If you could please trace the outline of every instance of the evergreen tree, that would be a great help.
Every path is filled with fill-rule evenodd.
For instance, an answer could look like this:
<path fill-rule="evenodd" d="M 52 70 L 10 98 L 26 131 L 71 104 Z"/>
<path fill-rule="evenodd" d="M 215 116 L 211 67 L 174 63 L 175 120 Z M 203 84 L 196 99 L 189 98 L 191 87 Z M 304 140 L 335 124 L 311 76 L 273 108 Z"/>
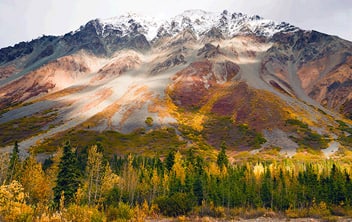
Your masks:
<path fill-rule="evenodd" d="M 59 166 L 59 171 L 56 183 L 56 187 L 54 189 L 54 201 L 58 204 L 60 200 L 62 192 L 64 192 L 65 204 L 70 203 L 73 199 L 76 192 L 80 183 L 80 173 L 78 165 L 78 161 L 76 156 L 72 149 L 68 141 L 64 147 L 63 154 Z"/>
<path fill-rule="evenodd" d="M 227 167 L 229 162 L 228 159 L 227 155 L 226 154 L 226 147 L 227 149 L 225 142 L 222 142 L 221 147 L 221 151 L 219 153 L 217 157 L 217 163 L 220 169 L 224 168 L 222 167 Z"/>
<path fill-rule="evenodd" d="M 165 164 L 166 168 L 170 171 L 172 168 L 175 162 L 175 151 L 170 151 L 167 156 L 165 160 Z"/>
<path fill-rule="evenodd" d="M 15 141 L 14 147 L 10 157 L 9 168 L 7 177 L 7 181 L 9 184 L 13 180 L 16 173 L 19 167 L 20 160 L 19 155 L 19 148 L 18 143 L 19 142 Z"/>

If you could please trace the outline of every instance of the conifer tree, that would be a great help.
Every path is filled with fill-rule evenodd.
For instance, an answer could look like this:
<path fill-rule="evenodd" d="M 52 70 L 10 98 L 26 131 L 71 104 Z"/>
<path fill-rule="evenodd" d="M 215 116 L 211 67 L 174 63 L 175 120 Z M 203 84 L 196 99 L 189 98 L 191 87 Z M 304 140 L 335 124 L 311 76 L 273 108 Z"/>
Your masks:
<path fill-rule="evenodd" d="M 8 172 L 7 181 L 9 184 L 13 180 L 17 170 L 18 170 L 20 161 L 19 154 L 19 148 L 18 143 L 16 140 L 14 146 L 12 153 L 10 157 L 9 168 Z"/>
<path fill-rule="evenodd" d="M 221 146 L 221 150 L 218 155 L 217 158 L 217 163 L 220 169 L 220 171 L 223 167 L 227 167 L 229 162 L 228 159 L 227 155 L 226 154 L 226 147 L 227 149 L 225 142 L 222 142 Z"/>
<path fill-rule="evenodd" d="M 58 204 L 60 200 L 62 192 L 64 193 L 65 199 L 65 204 L 69 203 L 72 201 L 80 183 L 80 173 L 78 165 L 78 161 L 76 155 L 72 150 L 69 142 L 67 142 L 64 147 L 63 154 L 59 166 L 59 171 L 56 183 L 57 183 L 54 189 L 54 201 Z"/>
<path fill-rule="evenodd" d="M 166 168 L 170 171 L 172 168 L 175 162 L 175 153 L 174 151 L 170 151 L 167 156 L 165 160 L 165 164 Z"/>

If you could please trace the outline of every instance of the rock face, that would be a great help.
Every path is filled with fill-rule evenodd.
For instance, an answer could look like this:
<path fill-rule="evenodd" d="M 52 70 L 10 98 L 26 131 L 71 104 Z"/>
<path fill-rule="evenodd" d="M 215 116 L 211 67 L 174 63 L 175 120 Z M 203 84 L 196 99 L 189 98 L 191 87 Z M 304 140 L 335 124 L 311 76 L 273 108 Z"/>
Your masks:
<path fill-rule="evenodd" d="M 352 43 L 342 39 L 314 31 L 305 31 L 286 23 L 279 23 L 261 18 L 227 11 L 216 13 L 194 10 L 185 12 L 168 20 L 162 21 L 132 14 L 104 20 L 92 20 L 77 30 L 62 36 L 44 36 L 30 42 L 24 42 L 0 50 L 0 117 L 0 130 L 5 130 L 7 123 L 42 112 L 56 112 L 41 132 L 26 136 L 23 143 L 28 147 L 42 142 L 46 138 L 58 137 L 70 130 L 85 130 L 101 132 L 110 130 L 129 133 L 141 128 L 155 129 L 165 126 L 175 128 L 186 141 L 190 138 L 183 135 L 185 127 L 200 136 L 197 141 L 205 141 L 208 145 L 218 147 L 223 140 L 232 150 L 259 148 L 263 142 L 260 135 L 266 135 L 269 146 L 280 146 L 277 141 L 291 140 L 281 144 L 290 144 L 284 150 L 299 147 L 296 143 L 300 134 L 287 121 L 293 119 L 307 123 L 313 132 L 334 136 L 330 126 L 338 124 L 332 119 L 341 114 L 352 118 Z M 145 121 L 147 117 L 153 118 L 153 124 L 146 126 Z M 8 137 L 4 146 L 13 141 Z M 278 140 L 272 135 L 281 135 Z M 254 144 L 249 138 L 256 138 Z"/>

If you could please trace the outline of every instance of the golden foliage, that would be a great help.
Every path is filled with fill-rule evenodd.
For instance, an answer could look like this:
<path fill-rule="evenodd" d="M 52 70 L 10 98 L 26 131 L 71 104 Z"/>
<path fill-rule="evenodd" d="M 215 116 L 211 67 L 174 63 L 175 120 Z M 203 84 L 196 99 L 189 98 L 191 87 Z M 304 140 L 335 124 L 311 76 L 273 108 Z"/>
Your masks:
<path fill-rule="evenodd" d="M 14 180 L 8 185 L 4 185 L 0 186 L 0 214 L 4 217 L 6 221 L 13 221 L 24 220 L 24 221 L 31 217 L 33 214 L 33 209 L 29 206 L 26 203 L 26 199 L 28 196 L 28 194 L 24 192 L 24 188 L 23 187 L 18 181 Z"/>
<path fill-rule="evenodd" d="M 68 207 L 66 211 L 63 212 L 63 216 L 64 220 L 62 221 L 82 222 L 100 221 L 103 222 L 107 221 L 107 220 L 103 213 L 101 212 L 97 209 L 92 207 L 86 206 L 82 206 L 74 204 Z"/>
<path fill-rule="evenodd" d="M 88 157 L 86 169 L 87 176 L 88 178 L 87 183 L 87 191 L 88 205 L 92 204 L 96 204 L 99 200 L 101 196 L 101 182 L 104 174 L 103 173 L 103 154 L 100 152 L 98 152 L 98 147 L 95 145 L 88 150 Z"/>
<path fill-rule="evenodd" d="M 9 153 L 0 153 L 0 184 L 3 184 L 6 179 L 6 178 L 8 174 L 8 169 L 10 157 Z"/>
<path fill-rule="evenodd" d="M 262 163 L 257 163 L 254 167 L 253 172 L 257 180 L 258 182 L 259 180 L 264 173 L 265 171 L 264 167 Z"/>
<path fill-rule="evenodd" d="M 103 194 L 107 193 L 109 191 L 114 187 L 118 185 L 120 181 L 120 177 L 114 173 L 112 171 L 109 164 L 108 163 L 105 167 L 105 172 L 103 177 L 102 180 L 101 190 Z"/>
<path fill-rule="evenodd" d="M 206 171 L 209 176 L 213 175 L 214 176 L 219 176 L 221 172 L 220 173 L 220 169 L 219 167 L 215 162 L 211 162 L 206 170 Z"/>
<path fill-rule="evenodd" d="M 172 168 L 172 169 L 175 174 L 176 178 L 180 179 L 182 185 L 184 185 L 186 176 L 185 167 L 184 169 L 183 164 L 182 155 L 178 150 L 175 155 L 175 162 Z"/>
<path fill-rule="evenodd" d="M 20 181 L 23 186 L 25 192 L 29 194 L 29 198 L 30 202 L 36 205 L 36 213 L 41 213 L 45 211 L 49 202 L 52 199 L 53 195 L 52 187 L 50 185 L 50 181 L 48 177 L 42 169 L 41 163 L 38 163 L 33 155 L 26 159 L 23 165 L 22 174 Z"/>

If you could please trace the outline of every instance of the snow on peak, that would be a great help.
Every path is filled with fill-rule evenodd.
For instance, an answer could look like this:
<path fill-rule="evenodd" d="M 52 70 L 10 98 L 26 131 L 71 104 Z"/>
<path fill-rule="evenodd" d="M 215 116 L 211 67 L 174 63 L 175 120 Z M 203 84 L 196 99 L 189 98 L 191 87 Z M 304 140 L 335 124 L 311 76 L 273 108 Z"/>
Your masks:
<path fill-rule="evenodd" d="M 130 12 L 116 17 L 105 19 L 98 19 L 103 28 L 102 35 L 106 35 L 108 30 L 118 30 L 121 32 L 121 36 L 127 35 L 133 32 L 137 32 L 145 35 L 148 41 L 152 40 L 156 35 L 159 27 L 164 21 L 151 17 L 150 17 Z"/>
<path fill-rule="evenodd" d="M 110 34 L 110 29 L 122 36 L 137 33 L 144 34 L 148 41 L 150 41 L 166 34 L 173 36 L 187 29 L 192 30 L 198 37 L 203 35 L 210 31 L 213 28 L 218 28 L 224 36 L 230 37 L 242 34 L 254 34 L 258 36 L 262 36 L 269 37 L 278 32 L 284 31 L 295 31 L 297 28 L 287 23 L 278 23 L 271 20 L 264 19 L 258 15 L 250 16 L 240 13 L 231 13 L 225 9 L 223 12 L 207 12 L 199 9 L 197 10 L 187 10 L 176 16 L 166 20 L 162 20 L 134 13 L 128 13 L 115 17 L 107 19 L 102 19 L 96 20 L 100 23 L 101 27 L 98 34 L 104 37 Z"/>

